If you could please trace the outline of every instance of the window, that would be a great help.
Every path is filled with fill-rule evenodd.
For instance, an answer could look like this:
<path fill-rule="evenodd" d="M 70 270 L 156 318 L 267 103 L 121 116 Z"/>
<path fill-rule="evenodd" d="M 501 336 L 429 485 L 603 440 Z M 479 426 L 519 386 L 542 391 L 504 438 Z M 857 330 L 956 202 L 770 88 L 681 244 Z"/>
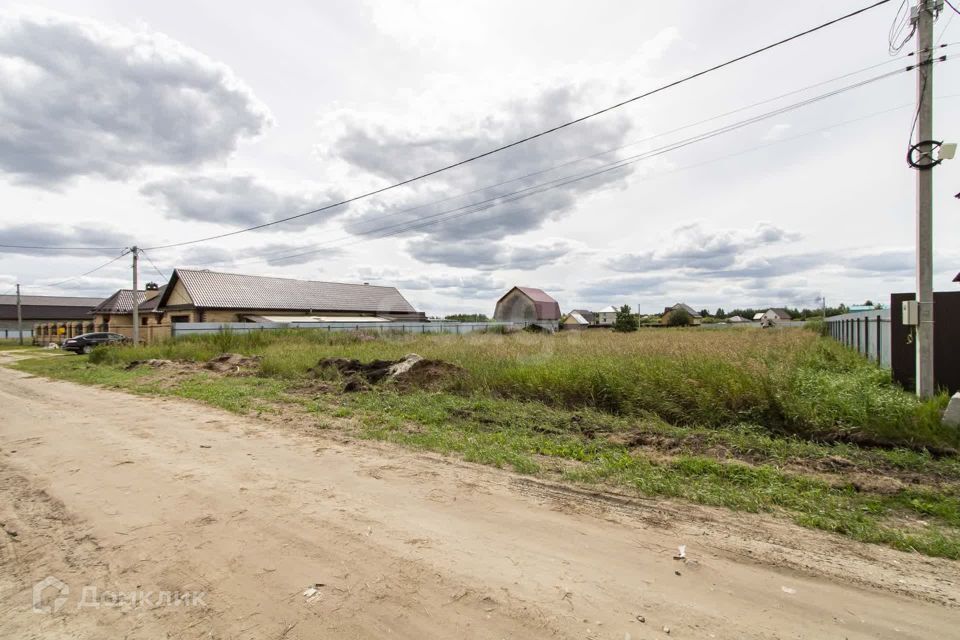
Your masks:
<path fill-rule="evenodd" d="M 149 318 L 145 316 L 140 319 L 140 321 L 142 326 L 147 326 Z"/>
<path fill-rule="evenodd" d="M 190 322 L 190 315 L 174 315 L 170 317 L 172 323 L 185 323 Z"/>

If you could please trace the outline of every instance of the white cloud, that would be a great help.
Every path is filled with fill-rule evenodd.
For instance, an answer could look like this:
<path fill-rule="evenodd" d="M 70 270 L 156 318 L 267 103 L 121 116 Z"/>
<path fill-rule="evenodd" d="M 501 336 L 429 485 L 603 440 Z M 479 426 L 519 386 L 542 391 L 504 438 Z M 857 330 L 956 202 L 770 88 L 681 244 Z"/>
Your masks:
<path fill-rule="evenodd" d="M 276 185 L 248 173 L 233 172 L 201 175 L 179 175 L 149 182 L 141 187 L 141 192 L 159 204 L 170 217 L 185 220 L 216 223 L 234 226 L 252 226 L 303 213 L 343 199 L 343 195 L 339 191 L 318 189 L 297 189 Z M 285 223 L 274 230 L 290 230 L 318 224 L 345 212 L 347 207 L 339 207 Z"/>
<path fill-rule="evenodd" d="M 93 175 L 119 180 L 146 166 L 186 166 L 230 155 L 242 138 L 259 135 L 272 121 L 266 109 L 226 66 L 160 33 L 143 30 L 137 31 L 53 13 L 6 13 L 0 17 L 0 168 L 22 183 L 55 186 L 76 177 Z"/>

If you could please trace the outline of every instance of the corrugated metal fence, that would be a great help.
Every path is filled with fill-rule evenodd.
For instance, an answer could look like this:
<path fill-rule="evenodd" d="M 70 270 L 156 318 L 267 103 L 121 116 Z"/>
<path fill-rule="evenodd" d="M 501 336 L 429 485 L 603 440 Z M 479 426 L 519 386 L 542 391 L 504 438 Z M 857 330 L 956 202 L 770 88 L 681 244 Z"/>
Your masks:
<path fill-rule="evenodd" d="M 891 368 L 891 336 L 890 313 L 889 309 L 883 309 L 844 314 L 826 318 L 830 336 L 865 355 L 869 359 L 879 363 L 883 368 Z"/>
<path fill-rule="evenodd" d="M 18 339 L 20 336 L 20 332 L 16 329 L 0 329 L 0 339 Z M 26 329 L 23 332 L 24 340 L 32 340 L 33 333 L 32 330 Z"/>
<path fill-rule="evenodd" d="M 290 323 L 262 323 L 236 322 L 214 323 L 176 323 L 172 325 L 172 337 L 194 334 L 205 334 L 226 331 L 245 333 L 264 330 L 305 329 L 330 332 L 339 331 L 363 331 L 392 332 L 422 334 L 431 333 L 444 333 L 463 334 L 500 328 L 509 329 L 522 329 L 532 324 L 538 324 L 550 330 L 557 330 L 559 323 L 528 323 L 506 322 L 469 323 L 453 322 L 370 322 L 352 323 L 348 322 Z"/>

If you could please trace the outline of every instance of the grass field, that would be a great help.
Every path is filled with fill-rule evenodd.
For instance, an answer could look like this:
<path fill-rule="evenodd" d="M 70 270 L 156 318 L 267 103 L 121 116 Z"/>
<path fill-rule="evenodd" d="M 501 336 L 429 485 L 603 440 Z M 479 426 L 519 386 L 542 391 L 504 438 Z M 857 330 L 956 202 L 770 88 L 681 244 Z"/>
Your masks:
<path fill-rule="evenodd" d="M 471 461 L 508 467 L 521 472 L 743 510 L 779 513 L 802 525 L 937 556 L 960 558 L 960 458 L 956 457 L 957 434 L 939 423 L 945 396 L 925 403 L 891 385 L 889 375 L 841 346 L 806 330 L 670 330 L 621 334 L 590 332 L 564 335 L 368 336 L 317 332 L 230 334 L 188 339 L 137 349 L 126 347 L 97 350 L 92 356 L 23 361 L 17 367 L 39 374 L 153 394 L 173 395 L 212 404 L 240 413 L 294 415 L 317 428 L 345 430 L 357 436 L 457 455 Z M 398 390 L 386 384 L 361 393 L 341 393 L 335 373 L 310 371 L 321 358 L 393 359 L 412 352 L 464 368 L 432 390 Z M 252 376 L 219 375 L 197 369 L 125 368 L 131 361 L 151 358 L 203 362 L 225 351 L 263 356 L 259 370 Z"/>

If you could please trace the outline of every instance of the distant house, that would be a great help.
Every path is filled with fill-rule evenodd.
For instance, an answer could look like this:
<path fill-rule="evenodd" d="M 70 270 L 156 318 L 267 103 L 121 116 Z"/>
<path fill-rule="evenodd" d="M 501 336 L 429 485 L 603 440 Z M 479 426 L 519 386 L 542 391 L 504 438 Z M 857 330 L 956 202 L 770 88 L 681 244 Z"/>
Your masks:
<path fill-rule="evenodd" d="M 790 321 L 791 317 L 788 311 L 782 308 L 772 308 L 761 314 L 761 323 L 765 320 L 770 323 L 773 324 L 780 322 Z"/>
<path fill-rule="evenodd" d="M 576 311 L 572 311 L 564 317 L 561 323 L 561 328 L 565 330 L 583 330 L 589 328 L 590 322 L 580 313 Z"/>
<path fill-rule="evenodd" d="M 162 324 L 167 327 L 175 323 L 198 322 L 350 322 L 354 323 L 398 320 L 425 321 L 425 314 L 416 311 L 395 287 L 313 281 L 199 270 L 175 269 L 156 306 L 162 314 Z"/>
<path fill-rule="evenodd" d="M 702 322 L 702 318 L 701 314 L 688 305 L 682 303 L 678 303 L 670 307 L 665 307 L 664 312 L 661 317 L 661 324 L 668 324 L 671 315 L 674 311 L 681 310 L 685 311 L 691 317 L 692 325 L 700 325 Z"/>
<path fill-rule="evenodd" d="M 729 323 L 746 323 L 750 321 L 738 315 L 735 315 L 725 319 L 725 321 Z M 762 315 L 763 314 L 757 314 Z"/>
<path fill-rule="evenodd" d="M 94 327 L 94 331 L 119 333 L 132 338 L 134 294 L 132 289 L 120 289 L 92 309 Z M 158 295 L 158 289 L 136 291 L 136 304 L 141 304 Z"/>
<path fill-rule="evenodd" d="M 601 326 L 613 326 L 616 320 L 617 309 L 612 306 L 607 306 L 599 311 L 597 314 L 597 324 Z"/>
<path fill-rule="evenodd" d="M 759 312 L 755 313 L 752 319 L 752 321 L 758 322 L 762 320 L 764 316 L 764 312 Z"/>
<path fill-rule="evenodd" d="M 102 298 L 61 296 L 21 295 L 21 316 L 25 330 L 31 327 L 34 323 L 53 322 L 89 322 L 90 318 L 89 311 L 104 299 Z M 0 329 L 17 329 L 17 312 L 16 295 L 0 295 Z"/>
<path fill-rule="evenodd" d="M 494 320 L 504 322 L 524 322 L 538 325 L 550 329 L 557 329 L 561 316 L 559 302 L 540 289 L 529 287 L 515 286 L 497 301 L 494 314 Z"/>
<path fill-rule="evenodd" d="M 598 324 L 597 314 L 591 311 L 582 309 L 575 309 L 570 312 L 571 314 L 575 313 L 580 315 L 587 321 L 589 325 L 594 325 Z"/>

